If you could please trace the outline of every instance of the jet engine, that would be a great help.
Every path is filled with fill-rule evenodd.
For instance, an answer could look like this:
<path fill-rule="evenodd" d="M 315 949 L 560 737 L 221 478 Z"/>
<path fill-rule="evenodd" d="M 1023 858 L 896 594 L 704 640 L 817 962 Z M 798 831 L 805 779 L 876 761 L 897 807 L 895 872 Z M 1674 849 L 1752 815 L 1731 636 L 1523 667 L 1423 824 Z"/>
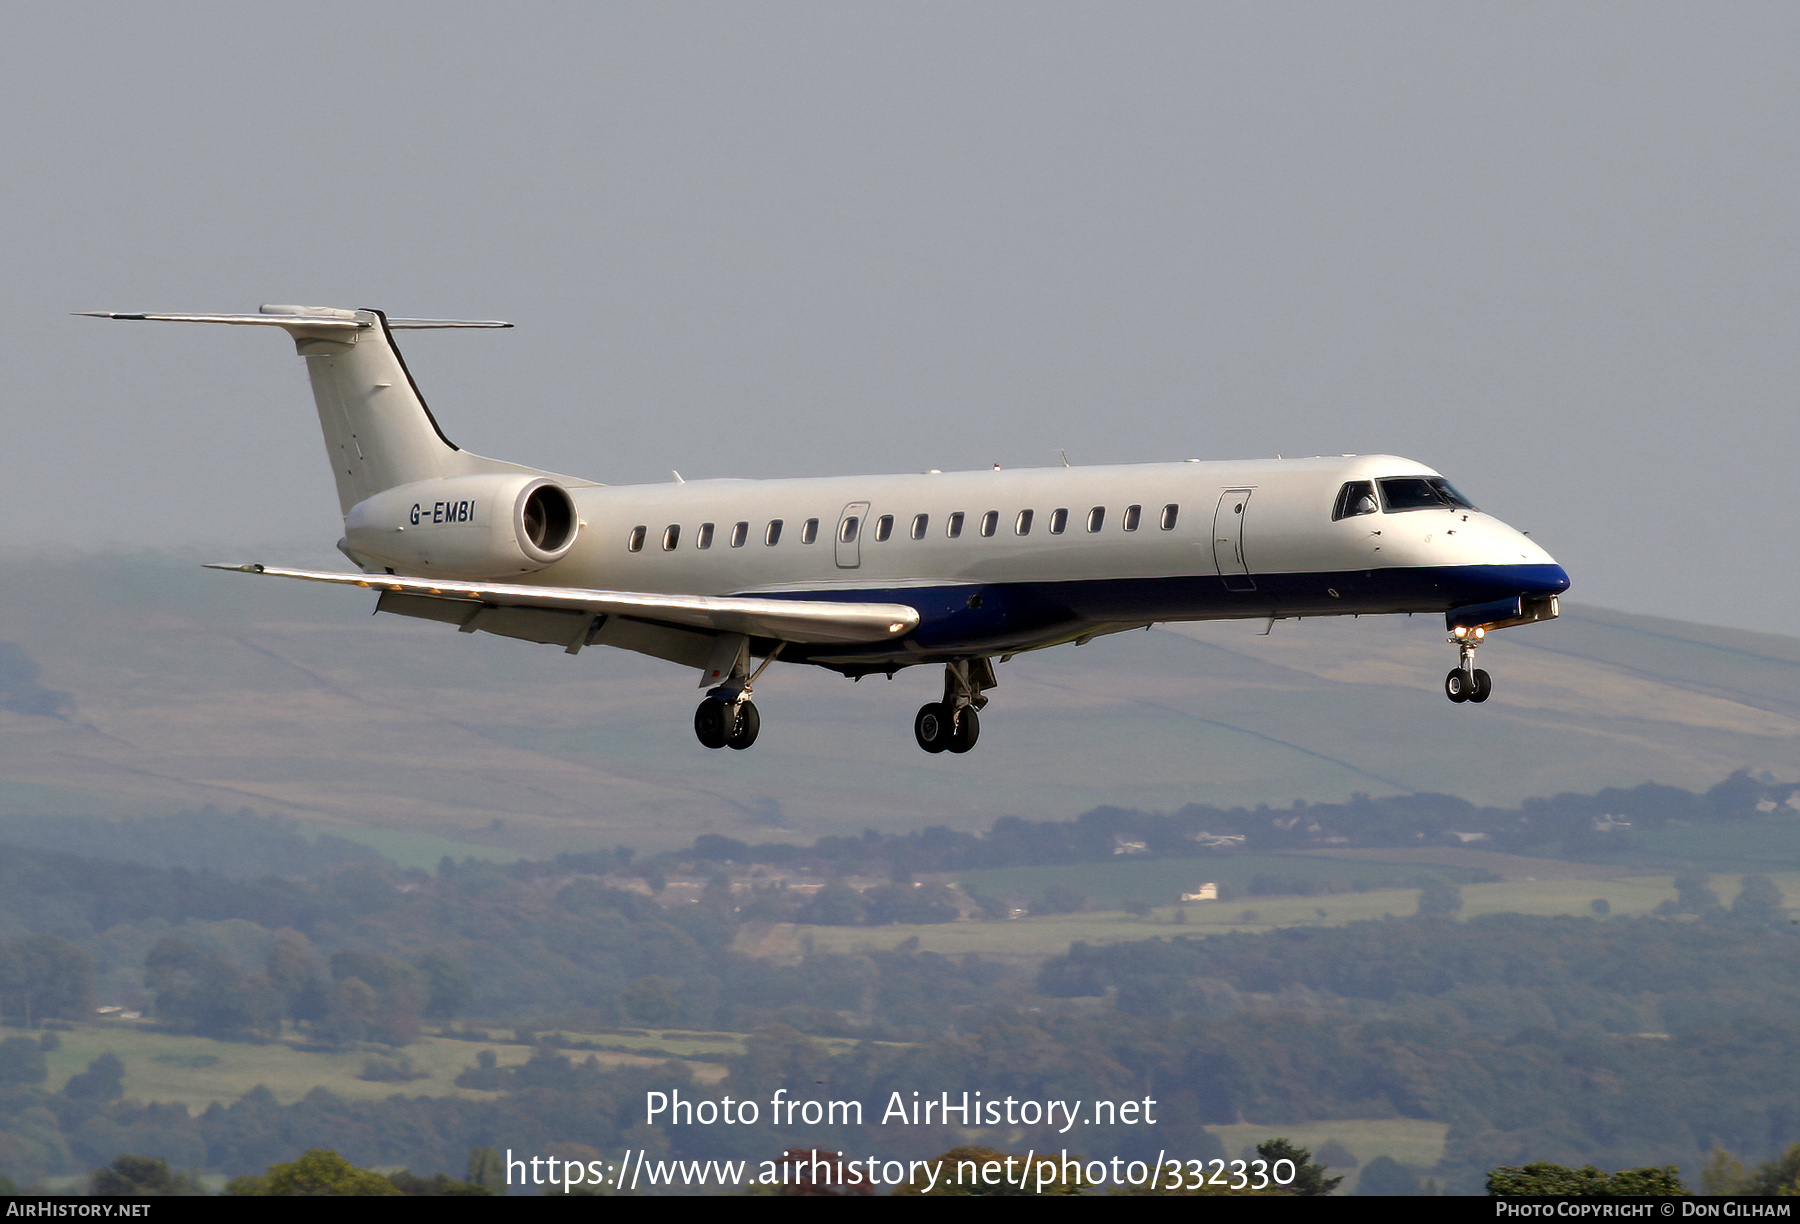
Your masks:
<path fill-rule="evenodd" d="M 396 573 L 464 579 L 499 579 L 540 570 L 566 556 L 576 540 L 581 522 L 571 493 L 552 480 L 524 475 L 489 474 L 432 479 L 390 488 L 353 506 L 345 518 L 346 535 L 339 547 L 364 570 L 390 569 Z"/>

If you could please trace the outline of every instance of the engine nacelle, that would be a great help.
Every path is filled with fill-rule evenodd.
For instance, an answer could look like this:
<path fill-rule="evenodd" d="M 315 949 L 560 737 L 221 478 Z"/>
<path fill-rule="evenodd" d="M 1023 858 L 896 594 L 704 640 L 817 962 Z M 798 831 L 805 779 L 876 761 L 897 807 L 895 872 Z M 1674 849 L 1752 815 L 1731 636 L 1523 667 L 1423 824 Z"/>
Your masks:
<path fill-rule="evenodd" d="M 398 573 L 466 579 L 498 579 L 542 569 L 566 555 L 574 543 L 581 523 L 571 494 L 552 480 L 522 475 L 474 475 L 421 481 L 385 490 L 353 506 L 345 518 L 346 535 L 342 548 L 363 567 L 390 567 Z"/>

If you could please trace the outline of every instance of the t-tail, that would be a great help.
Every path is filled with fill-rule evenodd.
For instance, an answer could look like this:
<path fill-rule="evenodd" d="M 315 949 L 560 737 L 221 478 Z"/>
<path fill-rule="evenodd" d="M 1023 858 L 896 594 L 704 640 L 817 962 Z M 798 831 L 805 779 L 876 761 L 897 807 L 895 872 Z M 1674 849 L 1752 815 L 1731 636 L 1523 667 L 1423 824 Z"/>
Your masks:
<path fill-rule="evenodd" d="M 391 319 L 378 310 L 264 304 L 256 314 L 209 314 L 81 312 L 96 318 L 270 326 L 287 330 L 306 364 L 347 531 L 339 547 L 362 568 L 475 577 L 535 571 L 560 559 L 574 542 L 579 520 L 567 489 L 593 484 L 466 452 L 449 440 L 425 403 L 392 337 L 397 329 L 510 328 L 502 321 Z M 439 535 L 429 544 L 403 536 L 408 518 L 415 526 L 420 505 L 443 516 L 443 506 L 454 506 L 458 524 L 474 529 Z"/>

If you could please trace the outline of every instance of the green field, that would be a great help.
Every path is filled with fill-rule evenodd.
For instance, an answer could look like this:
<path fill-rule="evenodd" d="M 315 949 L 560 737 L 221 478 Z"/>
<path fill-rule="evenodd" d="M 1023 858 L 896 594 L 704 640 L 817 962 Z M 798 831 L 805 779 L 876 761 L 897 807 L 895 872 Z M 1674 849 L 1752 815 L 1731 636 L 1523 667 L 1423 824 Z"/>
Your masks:
<path fill-rule="evenodd" d="M 1114 909 L 1062 915 L 1034 915 L 1015 920 L 870 927 L 832 927 L 791 924 L 748 926 L 739 934 L 737 950 L 754 955 L 797 959 L 808 945 L 829 952 L 888 950 L 916 937 L 919 949 L 949 955 L 973 954 L 1005 962 L 1031 964 L 1064 953 L 1072 941 L 1103 944 L 1172 936 L 1265 931 L 1286 926 L 1333 925 L 1416 913 L 1418 889 L 1381 889 L 1373 891 L 1312 896 L 1263 896 L 1159 906 L 1142 919 Z M 1606 899 L 1611 915 L 1643 915 L 1676 896 L 1671 875 L 1589 879 L 1523 880 L 1461 886 L 1463 919 L 1499 913 L 1593 917 L 1592 901 Z M 1107 864 L 1114 888 L 1149 887 L 1166 863 Z M 1055 881 L 1059 872 L 1076 888 L 1093 868 L 1019 868 L 1007 874 L 1019 879 L 1040 871 L 1039 879 Z M 1800 872 L 1771 875 L 1791 907 L 1800 908 Z M 1710 884 L 1727 905 L 1739 889 L 1736 875 L 1714 875 Z"/>
<path fill-rule="evenodd" d="M 1800 870 L 1800 817 L 1785 812 L 1748 821 L 1711 823 L 1701 826 L 1680 826 L 1643 833 L 1638 846 L 1618 856 L 1618 861 L 1666 870 L 1702 869 L 1720 873 L 1769 872 L 1773 870 Z"/>
<path fill-rule="evenodd" d="M 789 959 L 802 955 L 808 942 L 819 951 L 846 952 L 889 949 L 916 937 L 920 949 L 948 955 L 975 954 L 1002 962 L 1031 963 L 1064 953 L 1072 941 L 1103 944 L 1183 935 L 1213 934 L 1230 930 L 1259 931 L 1290 925 L 1336 925 L 1389 915 L 1409 915 L 1417 909 L 1418 891 L 1397 889 L 1316 897 L 1261 897 L 1160 907 L 1143 919 L 1118 911 L 1093 911 L 1063 915 L 1032 916 L 1016 920 L 871 927 L 832 927 L 785 924 L 743 928 L 736 946 L 741 952 Z M 1186 921 L 1175 922 L 1179 909 Z"/>
<path fill-rule="evenodd" d="M 347 1099 L 384 1099 L 392 1095 L 490 1098 L 493 1093 L 455 1087 L 455 1076 L 474 1064 L 478 1051 L 492 1049 L 500 1066 L 521 1065 L 532 1049 L 507 1037 L 491 1042 L 475 1042 L 427 1036 L 399 1051 L 428 1076 L 404 1082 L 372 1082 L 357 1078 L 367 1059 L 377 1054 L 377 1049 L 326 1053 L 302 1052 L 282 1043 L 248 1044 L 153 1032 L 127 1023 L 86 1025 L 59 1034 L 62 1048 L 48 1055 L 48 1089 L 57 1090 L 101 1053 L 112 1052 L 125 1064 L 125 1097 L 142 1101 L 182 1102 L 196 1113 L 215 1101 L 228 1104 L 259 1084 L 267 1087 L 283 1105 L 296 1102 L 317 1086 Z M 641 1048 L 641 1055 L 608 1050 L 594 1054 L 602 1063 L 659 1063 L 673 1057 L 740 1052 L 742 1039 L 728 1034 L 688 1034 L 672 1032 L 639 1037 L 607 1035 L 592 1038 L 598 1044 Z M 712 1081 L 724 1074 L 717 1062 L 691 1063 L 697 1080 Z M 588 1056 L 584 1051 L 568 1051 L 577 1061 Z"/>
<path fill-rule="evenodd" d="M 1475 877 L 1469 869 L 1438 865 L 1420 865 L 1302 855 L 1243 853 L 1211 855 L 1182 859 L 1118 858 L 1109 862 L 1048 866 L 1028 866 L 960 872 L 957 877 L 963 888 L 997 900 L 1013 893 L 1034 898 L 1056 884 L 1075 889 L 1099 907 L 1114 908 L 1138 899 L 1154 905 L 1173 904 L 1204 881 L 1228 885 L 1241 896 L 1259 875 L 1312 883 L 1322 893 L 1344 893 L 1360 888 L 1406 886 L 1421 876 L 1433 876 L 1456 884 Z"/>

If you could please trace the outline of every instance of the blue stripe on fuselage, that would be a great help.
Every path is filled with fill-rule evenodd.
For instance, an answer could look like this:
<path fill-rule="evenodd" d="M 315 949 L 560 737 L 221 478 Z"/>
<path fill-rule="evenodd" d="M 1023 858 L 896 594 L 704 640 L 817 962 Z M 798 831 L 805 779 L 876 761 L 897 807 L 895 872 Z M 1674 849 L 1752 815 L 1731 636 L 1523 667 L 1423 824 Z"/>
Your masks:
<path fill-rule="evenodd" d="M 1085 628 L 1136 622 L 1364 614 L 1434 613 L 1519 595 L 1560 594 L 1570 586 L 1567 574 L 1558 564 L 1394 568 L 1320 573 L 1250 575 L 1255 589 L 1231 590 L 1219 575 L 940 585 L 766 593 L 763 597 L 905 604 L 920 612 L 920 625 L 908 639 L 912 654 L 985 654 L 1020 649 L 1074 636 Z M 838 647 L 788 653 L 893 656 L 892 642 L 866 648 Z"/>

